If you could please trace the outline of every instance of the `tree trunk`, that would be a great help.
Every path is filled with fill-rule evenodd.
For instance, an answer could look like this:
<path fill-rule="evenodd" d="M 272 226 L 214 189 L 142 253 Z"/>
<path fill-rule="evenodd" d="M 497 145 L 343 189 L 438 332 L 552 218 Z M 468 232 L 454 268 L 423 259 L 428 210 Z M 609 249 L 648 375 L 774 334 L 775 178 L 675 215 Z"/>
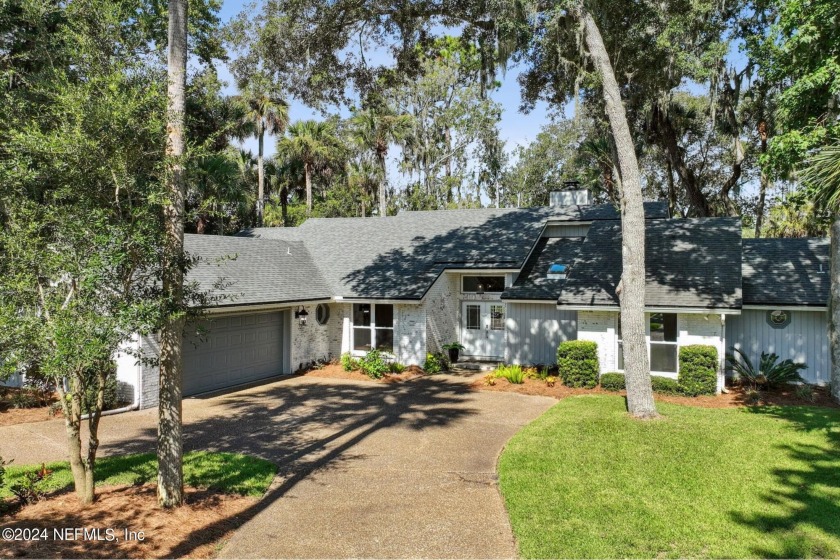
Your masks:
<path fill-rule="evenodd" d="M 380 153 L 378 156 L 382 173 L 382 178 L 380 182 L 379 193 L 379 213 L 380 217 L 387 217 L 387 202 L 386 198 L 387 188 L 386 155 L 385 153 Z"/>
<path fill-rule="evenodd" d="M 587 48 L 597 70 L 601 77 L 606 109 L 617 153 L 621 185 L 620 193 L 622 238 L 622 275 L 617 290 L 620 303 L 628 410 L 631 415 L 638 418 L 649 418 L 657 416 L 652 390 L 645 333 L 645 221 L 640 172 L 633 142 L 614 72 L 599 29 L 591 14 L 580 3 L 575 7 L 583 24 Z"/>
<path fill-rule="evenodd" d="M 63 383 L 59 381 L 56 386 L 65 420 L 65 428 L 68 440 L 68 457 L 76 493 L 81 503 L 85 505 L 92 503 L 95 497 L 93 487 L 88 488 L 88 479 L 84 461 L 82 459 L 81 426 L 81 418 L 82 410 L 81 399 L 84 392 L 81 372 L 76 372 L 69 381 L 70 387 L 69 399 L 64 389 Z"/>
<path fill-rule="evenodd" d="M 263 223 L 264 205 L 264 183 L 265 179 L 264 172 L 264 159 L 263 155 L 264 149 L 264 130 L 261 122 L 259 122 L 257 126 L 258 138 L 258 189 L 256 205 L 256 215 L 257 227 L 262 227 Z"/>
<path fill-rule="evenodd" d="M 767 191 L 769 186 L 769 177 L 761 165 L 759 195 L 756 209 L 755 232 L 755 237 L 760 239 Z M 760 150 L 762 155 L 766 154 L 767 150 L 767 146 L 768 134 L 766 121 L 763 120 L 758 123 L 758 130 L 760 138 Z"/>
<path fill-rule="evenodd" d="M 311 172 L 311 164 L 307 162 L 304 163 L 305 181 L 306 190 L 307 212 L 307 216 L 311 216 L 313 205 L 312 195 Z"/>
<path fill-rule="evenodd" d="M 174 507 L 183 504 L 182 377 L 182 333 L 184 320 L 180 310 L 183 300 L 183 272 L 184 212 L 185 187 L 184 183 L 185 127 L 185 102 L 187 43 L 187 0 L 169 0 L 167 142 L 166 146 L 167 164 L 166 184 L 169 200 L 164 209 L 165 233 L 163 257 L 162 291 L 169 304 L 171 317 L 160 329 L 159 415 L 157 449 L 159 462 L 158 473 L 158 503 L 164 507 Z"/>
<path fill-rule="evenodd" d="M 830 274 L 829 317 L 830 315 L 829 336 L 832 368 L 831 373 L 830 389 L 833 397 L 840 403 L 840 215 L 837 215 L 831 227 L 830 268 Z"/>
<path fill-rule="evenodd" d="M 668 195 L 669 217 L 673 218 L 677 212 L 677 194 L 676 187 L 673 175 L 673 169 L 670 162 L 666 160 L 668 185 Z"/>
<path fill-rule="evenodd" d="M 288 187 L 284 186 L 281 190 L 280 194 L 281 200 L 281 214 L 282 222 L 284 227 L 288 227 Z"/>

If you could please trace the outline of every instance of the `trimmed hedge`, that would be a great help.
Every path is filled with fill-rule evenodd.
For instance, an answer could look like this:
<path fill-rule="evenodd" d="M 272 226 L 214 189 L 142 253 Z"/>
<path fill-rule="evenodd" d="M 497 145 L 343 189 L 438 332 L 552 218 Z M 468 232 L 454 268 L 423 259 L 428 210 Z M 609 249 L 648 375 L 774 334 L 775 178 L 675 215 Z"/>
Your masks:
<path fill-rule="evenodd" d="M 600 384 L 603 389 L 609 391 L 620 391 L 626 389 L 625 378 L 624 374 L 616 372 L 608 372 L 610 373 L 605 373 L 600 376 Z"/>
<path fill-rule="evenodd" d="M 708 394 L 715 394 L 717 387 L 718 354 L 715 347 L 708 345 L 690 345 L 681 347 L 679 351 L 679 367 L 678 382 L 681 390 L 685 395 L 694 396 Z"/>
<path fill-rule="evenodd" d="M 562 342 L 558 347 L 557 354 L 557 361 L 560 376 L 564 385 L 576 388 L 593 388 L 598 385 L 599 365 L 597 353 L 597 343 L 590 341 L 575 340 Z"/>
<path fill-rule="evenodd" d="M 668 378 L 669 377 L 651 375 L 652 390 L 657 393 L 668 394 L 679 394 L 682 392 L 679 383 L 676 379 Z"/>

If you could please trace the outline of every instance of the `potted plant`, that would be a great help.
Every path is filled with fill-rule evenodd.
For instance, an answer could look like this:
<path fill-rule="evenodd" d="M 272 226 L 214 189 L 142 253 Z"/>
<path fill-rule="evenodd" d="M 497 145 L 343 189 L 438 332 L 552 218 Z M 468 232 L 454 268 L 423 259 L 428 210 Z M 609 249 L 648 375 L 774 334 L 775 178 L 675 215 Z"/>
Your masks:
<path fill-rule="evenodd" d="M 453 342 L 442 346 L 442 348 L 447 351 L 451 363 L 457 362 L 459 358 L 459 352 L 465 348 L 461 343 Z"/>

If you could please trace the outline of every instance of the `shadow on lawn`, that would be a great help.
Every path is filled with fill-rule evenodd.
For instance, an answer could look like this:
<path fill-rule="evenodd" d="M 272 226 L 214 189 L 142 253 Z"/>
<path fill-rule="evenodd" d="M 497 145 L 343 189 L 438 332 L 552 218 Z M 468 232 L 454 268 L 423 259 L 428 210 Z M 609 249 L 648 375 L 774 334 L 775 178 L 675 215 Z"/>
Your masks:
<path fill-rule="evenodd" d="M 399 384 L 317 383 L 296 384 L 280 382 L 267 387 L 250 389 L 215 398 L 205 417 L 189 421 L 184 427 L 185 450 L 205 450 L 243 453 L 273 461 L 279 468 L 280 484 L 271 488 L 261 500 L 236 517 L 240 526 L 282 497 L 313 472 L 336 468 L 364 457 L 353 453 L 353 448 L 377 431 L 396 426 L 417 430 L 447 425 L 476 412 L 464 404 L 471 391 L 466 385 L 419 378 L 413 382 Z M 103 447 L 103 451 L 109 454 L 145 453 L 154 447 L 156 432 L 151 428 L 132 441 Z M 217 536 L 219 528 L 212 524 L 195 531 L 189 540 L 175 547 L 171 552 L 172 557 L 189 556 L 196 546 Z"/>
<path fill-rule="evenodd" d="M 784 513 L 767 512 L 747 515 L 737 512 L 730 514 L 734 521 L 752 527 L 765 534 L 780 533 L 785 535 L 780 540 L 781 548 L 763 547 L 754 548 L 752 552 L 757 557 L 786 558 L 821 557 L 837 557 L 840 552 L 834 543 L 821 542 L 812 535 L 804 534 L 803 528 L 811 527 L 829 535 L 840 535 L 840 501 L 833 499 L 840 490 L 840 414 L 835 410 L 816 407 L 758 406 L 749 408 L 751 413 L 767 415 L 787 421 L 800 431 L 824 433 L 828 442 L 824 445 L 800 443 L 777 445 L 778 451 L 796 463 L 797 467 L 777 468 L 772 471 L 780 490 L 763 496 L 763 500 L 775 510 L 782 508 Z"/>

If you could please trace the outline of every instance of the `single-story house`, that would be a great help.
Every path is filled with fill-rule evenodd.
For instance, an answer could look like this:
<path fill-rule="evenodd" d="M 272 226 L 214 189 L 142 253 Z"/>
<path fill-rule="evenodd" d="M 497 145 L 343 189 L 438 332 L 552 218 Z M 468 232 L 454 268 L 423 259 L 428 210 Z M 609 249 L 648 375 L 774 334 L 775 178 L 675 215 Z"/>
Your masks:
<path fill-rule="evenodd" d="M 554 194 L 550 207 L 402 212 L 394 217 L 310 219 L 297 228 L 255 228 L 234 237 L 186 235 L 186 250 L 201 259 L 188 278 L 222 299 L 208 309 L 200 330 L 192 325 L 184 347 L 184 395 L 193 395 L 292 373 L 318 360 L 334 359 L 347 352 L 360 356 L 375 347 L 402 363 L 422 365 L 428 352 L 438 352 L 447 343 L 460 342 L 464 359 L 529 364 L 552 364 L 560 341 L 582 338 L 598 342 L 601 371 L 622 371 L 623 364 L 617 288 L 621 273 L 621 223 L 613 205 L 591 204 L 585 191 Z M 648 340 L 652 372 L 674 378 L 678 372 L 677 352 L 683 344 L 711 344 L 720 354 L 719 388 L 725 380 L 724 354 L 737 346 L 756 358 L 763 350 L 808 363 L 807 381 L 822 384 L 828 382 L 830 364 L 827 333 L 828 241 L 823 239 L 742 239 L 742 224 L 738 218 L 670 219 L 666 203 L 646 202 Z M 129 344 L 132 350 L 118 356 L 118 377 L 127 397 L 143 408 L 157 404 L 157 369 L 138 362 L 133 353 L 156 353 L 156 337 L 136 337 Z"/>

